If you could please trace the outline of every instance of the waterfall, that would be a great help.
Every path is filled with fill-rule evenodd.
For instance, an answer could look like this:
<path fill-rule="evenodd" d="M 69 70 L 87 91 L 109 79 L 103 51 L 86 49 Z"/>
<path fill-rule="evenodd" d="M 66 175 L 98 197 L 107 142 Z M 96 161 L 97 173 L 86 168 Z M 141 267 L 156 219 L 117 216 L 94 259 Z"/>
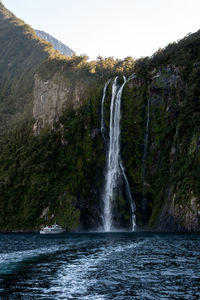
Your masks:
<path fill-rule="evenodd" d="M 127 193 L 129 198 L 131 214 L 132 226 L 133 231 L 135 227 L 135 204 L 132 198 L 129 185 L 128 180 L 126 176 L 124 167 L 121 159 L 120 152 L 120 128 L 121 106 L 121 98 L 124 86 L 126 84 L 126 80 L 125 76 L 123 77 L 124 83 L 120 86 L 117 85 L 117 81 L 118 77 L 116 77 L 113 83 L 112 88 L 112 94 L 110 108 L 110 124 L 108 152 L 106 165 L 105 188 L 104 186 L 103 201 L 104 205 L 103 214 L 103 226 L 105 231 L 110 231 L 113 227 L 113 215 L 112 208 L 114 200 L 114 193 L 116 189 L 119 182 L 120 177 L 124 176 L 123 177 L 125 181 Z M 103 107 L 102 109 L 101 124 L 101 128 L 104 129 L 104 120 Z M 108 81 L 105 86 L 102 101 L 102 107 L 104 101 L 107 87 L 109 83 Z M 102 137 L 105 138 L 105 136 Z"/>
<path fill-rule="evenodd" d="M 144 147 L 142 161 L 142 172 L 143 190 L 143 197 L 142 204 L 143 216 L 144 218 L 147 203 L 146 194 L 145 196 L 146 190 L 146 163 L 148 148 L 149 132 L 149 128 L 150 110 L 150 99 L 149 97 L 147 104 L 147 111 L 146 124 L 144 140 Z"/>
<path fill-rule="evenodd" d="M 126 190 L 128 195 L 130 205 L 131 215 L 131 227 L 132 231 L 134 231 L 136 227 L 136 219 L 135 212 L 136 208 L 135 203 L 133 199 L 131 194 L 129 185 L 127 177 L 125 173 L 125 169 L 124 169 L 122 161 L 120 161 L 120 166 L 122 173 L 123 176 L 125 181 L 126 186 Z"/>
<path fill-rule="evenodd" d="M 102 99 L 101 110 L 101 130 L 102 136 L 104 140 L 105 141 L 106 141 L 104 133 L 105 131 L 104 116 L 104 105 L 106 94 L 107 88 L 111 80 L 110 78 L 106 83 L 104 87 Z"/>

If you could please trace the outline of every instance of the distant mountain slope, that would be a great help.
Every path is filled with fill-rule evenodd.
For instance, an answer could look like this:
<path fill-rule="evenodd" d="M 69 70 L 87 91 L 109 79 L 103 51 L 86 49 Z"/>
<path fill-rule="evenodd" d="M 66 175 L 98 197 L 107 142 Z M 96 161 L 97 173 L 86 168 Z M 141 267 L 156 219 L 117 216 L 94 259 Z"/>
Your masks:
<path fill-rule="evenodd" d="M 72 50 L 67 46 L 49 34 L 43 31 L 37 30 L 35 30 L 36 33 L 38 37 L 39 37 L 51 43 L 55 49 L 59 51 L 63 54 L 67 56 L 70 56 L 74 54 L 73 50 Z"/>
<path fill-rule="evenodd" d="M 31 105 L 34 81 L 34 74 L 42 62 L 50 55 L 57 55 L 52 45 L 46 41 L 39 39 L 34 30 L 13 14 L 0 2 L 0 131 L 2 134 L 2 129 L 8 127 L 18 119 L 19 120 L 24 117 L 24 113 L 31 115 L 32 111 Z"/>

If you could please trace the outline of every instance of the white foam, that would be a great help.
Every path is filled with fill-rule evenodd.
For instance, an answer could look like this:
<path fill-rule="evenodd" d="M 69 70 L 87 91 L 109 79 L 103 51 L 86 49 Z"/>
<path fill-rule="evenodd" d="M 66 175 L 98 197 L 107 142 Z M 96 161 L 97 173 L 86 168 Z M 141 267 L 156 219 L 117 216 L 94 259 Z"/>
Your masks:
<path fill-rule="evenodd" d="M 42 291 L 46 294 L 56 294 L 56 299 L 75 299 L 92 300 L 90 299 L 101 300 L 106 299 L 104 295 L 92 294 L 90 288 L 97 284 L 97 279 L 93 277 L 91 273 L 96 272 L 99 265 L 103 265 L 112 257 L 114 253 L 124 252 L 124 251 L 133 249 L 142 245 L 145 241 L 138 241 L 140 242 L 131 243 L 127 245 L 111 246 L 98 248 L 98 252 L 89 255 L 85 255 L 82 253 L 77 253 L 78 257 L 69 263 L 65 265 L 57 271 L 57 275 L 55 277 L 51 282 L 51 289 L 45 289 Z"/>

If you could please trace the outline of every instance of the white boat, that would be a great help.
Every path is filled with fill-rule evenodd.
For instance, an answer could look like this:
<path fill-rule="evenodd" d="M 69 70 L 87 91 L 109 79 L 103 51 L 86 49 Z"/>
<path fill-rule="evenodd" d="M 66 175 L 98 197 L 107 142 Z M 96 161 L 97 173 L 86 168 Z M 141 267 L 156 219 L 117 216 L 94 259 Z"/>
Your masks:
<path fill-rule="evenodd" d="M 44 227 L 45 228 L 41 228 L 40 233 L 41 234 L 56 234 L 61 233 L 65 231 L 62 227 L 56 224 L 53 225 Z"/>

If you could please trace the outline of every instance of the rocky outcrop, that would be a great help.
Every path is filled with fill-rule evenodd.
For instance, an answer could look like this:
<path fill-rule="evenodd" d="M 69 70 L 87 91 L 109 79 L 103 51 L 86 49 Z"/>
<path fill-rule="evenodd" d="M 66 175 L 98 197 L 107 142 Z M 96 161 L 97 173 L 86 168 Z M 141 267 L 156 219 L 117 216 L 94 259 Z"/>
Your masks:
<path fill-rule="evenodd" d="M 84 98 L 86 91 L 86 86 L 77 82 L 75 84 L 71 82 L 66 80 L 61 74 L 57 73 L 50 79 L 45 81 L 37 74 L 35 74 L 34 96 L 33 99 L 33 115 L 35 122 L 33 128 L 34 134 L 37 135 L 39 134 L 41 129 L 48 125 L 52 127 L 54 122 L 58 120 L 59 116 L 63 113 L 65 109 L 71 107 L 74 109 L 78 109 L 81 105 L 83 97 Z"/>
<path fill-rule="evenodd" d="M 176 203 L 176 194 L 173 194 L 171 200 L 170 198 L 168 204 L 165 205 L 163 209 L 159 219 L 158 226 L 157 226 L 160 231 L 179 231 L 177 232 L 186 231 L 191 232 L 196 231 L 200 231 L 200 205 L 197 197 L 191 195 L 191 196 L 185 204 L 185 202 L 181 203 Z"/>
<path fill-rule="evenodd" d="M 150 143 L 149 148 L 149 163 L 148 178 L 156 192 L 154 196 L 155 200 L 152 215 L 156 221 L 154 224 L 157 229 L 163 231 L 200 231 L 200 203 L 199 195 L 194 183 L 196 179 L 198 166 L 198 142 L 199 138 L 198 131 L 198 124 L 194 122 L 191 128 L 186 124 L 190 126 L 189 117 L 186 112 L 190 102 L 184 104 L 184 100 L 188 92 L 188 88 L 182 77 L 183 70 L 179 67 L 173 65 L 169 65 L 165 67 L 153 70 L 151 74 L 151 82 L 149 91 L 151 99 Z"/>

